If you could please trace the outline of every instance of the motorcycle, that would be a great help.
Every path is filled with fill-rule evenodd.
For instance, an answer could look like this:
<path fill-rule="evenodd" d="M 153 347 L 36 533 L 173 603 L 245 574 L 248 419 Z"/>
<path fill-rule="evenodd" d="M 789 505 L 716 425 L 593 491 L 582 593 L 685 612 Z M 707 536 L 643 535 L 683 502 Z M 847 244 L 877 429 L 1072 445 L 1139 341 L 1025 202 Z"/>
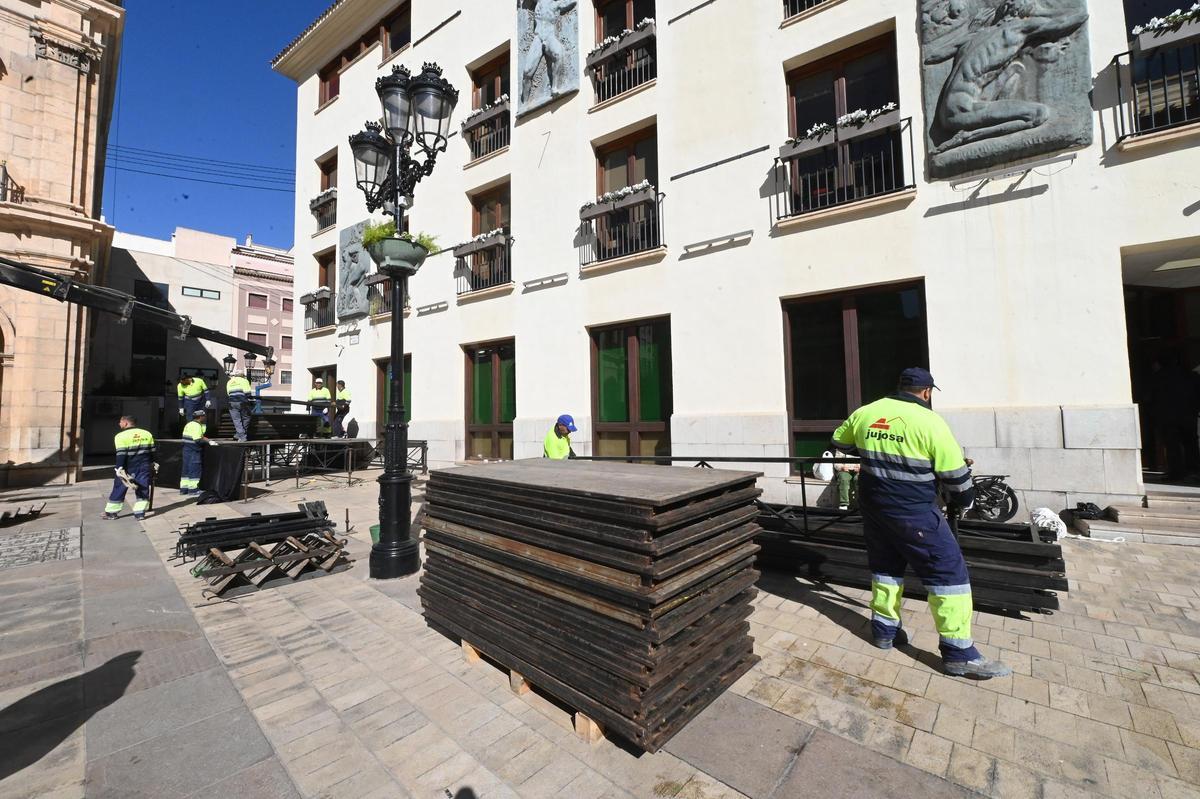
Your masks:
<path fill-rule="evenodd" d="M 1008 475 L 974 475 L 972 479 L 976 500 L 967 515 L 984 521 L 1002 523 L 1010 520 L 1017 514 L 1019 502 L 1015 491 L 1004 482 Z M 973 460 L 967 459 L 968 466 L 973 465 Z"/>

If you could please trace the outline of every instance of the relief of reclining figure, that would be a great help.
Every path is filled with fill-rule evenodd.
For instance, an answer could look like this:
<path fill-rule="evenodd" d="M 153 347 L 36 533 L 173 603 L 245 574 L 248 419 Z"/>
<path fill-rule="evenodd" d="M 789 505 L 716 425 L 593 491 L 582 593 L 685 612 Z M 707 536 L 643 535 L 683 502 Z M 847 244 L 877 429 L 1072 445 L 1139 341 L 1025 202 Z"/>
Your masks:
<path fill-rule="evenodd" d="M 1088 18 L 1085 5 L 1077 0 L 1066 0 L 1066 6 L 1053 0 L 1005 0 L 994 11 L 989 8 L 971 15 L 969 0 L 951 0 L 931 22 L 950 29 L 925 44 L 924 65 L 933 65 L 953 59 L 953 66 L 941 90 L 934 116 L 935 146 L 930 153 L 936 155 L 970 143 L 1040 127 L 1051 117 L 1052 108 L 1042 103 L 1017 97 L 1026 67 L 1018 59 L 1035 48 L 1063 40 L 1084 25 Z"/>

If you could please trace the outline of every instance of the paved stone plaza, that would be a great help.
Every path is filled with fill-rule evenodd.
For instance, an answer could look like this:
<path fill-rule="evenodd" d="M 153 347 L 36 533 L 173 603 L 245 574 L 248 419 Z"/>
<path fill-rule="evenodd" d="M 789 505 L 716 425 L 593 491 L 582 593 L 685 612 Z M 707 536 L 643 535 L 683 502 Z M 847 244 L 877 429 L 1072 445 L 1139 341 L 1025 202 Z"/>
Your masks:
<path fill-rule="evenodd" d="M 159 514 L 140 526 L 131 519 L 100 523 L 100 484 L 85 484 L 42 524 L 47 531 L 82 526 L 83 558 L 0 569 L 0 796 L 91 796 L 436 797 L 796 797 L 801 796 L 1200 797 L 1200 618 L 1200 563 L 1189 549 L 1070 540 L 1064 543 L 1072 591 L 1059 615 L 1016 619 L 978 613 L 976 635 L 986 655 L 1003 657 L 1017 671 L 1011 678 L 978 684 L 937 674 L 936 639 L 923 602 L 906 602 L 914 647 L 883 654 L 867 644 L 866 593 L 777 575 L 764 577 L 752 624 L 762 662 L 656 755 L 636 755 L 612 741 L 588 745 L 573 736 L 570 712 L 538 694 L 511 694 L 506 674 L 487 663 L 466 664 L 456 643 L 425 628 L 413 578 L 376 584 L 367 579 L 366 560 L 376 485 L 317 481 L 243 503 L 201 507 L 161 496 Z M 284 508 L 311 498 L 325 500 L 340 529 L 350 512 L 350 552 L 360 560 L 350 571 L 228 601 L 206 601 L 188 568 L 168 559 L 179 523 Z"/>

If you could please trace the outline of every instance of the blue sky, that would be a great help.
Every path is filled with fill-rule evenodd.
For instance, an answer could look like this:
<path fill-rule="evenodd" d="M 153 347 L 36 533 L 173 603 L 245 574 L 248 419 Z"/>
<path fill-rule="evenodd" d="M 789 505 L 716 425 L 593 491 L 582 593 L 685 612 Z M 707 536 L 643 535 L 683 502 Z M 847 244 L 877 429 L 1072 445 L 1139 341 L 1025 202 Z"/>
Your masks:
<path fill-rule="evenodd" d="M 106 219 L 120 231 L 166 239 L 178 225 L 244 239 L 249 232 L 258 243 L 281 247 L 292 246 L 294 208 L 292 171 L 295 167 L 295 83 L 269 69 L 269 60 L 322 12 L 332 0 L 126 0 L 127 15 L 116 102 L 111 126 L 103 205 Z M 217 184 L 239 184 L 273 189 L 235 187 Z"/>

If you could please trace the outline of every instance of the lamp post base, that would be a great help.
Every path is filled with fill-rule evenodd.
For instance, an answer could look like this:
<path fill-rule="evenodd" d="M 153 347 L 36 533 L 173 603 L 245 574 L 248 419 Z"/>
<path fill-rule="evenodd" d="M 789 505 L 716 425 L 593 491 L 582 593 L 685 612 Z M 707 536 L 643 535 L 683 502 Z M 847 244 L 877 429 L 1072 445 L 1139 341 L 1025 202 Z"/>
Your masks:
<path fill-rule="evenodd" d="M 419 543 L 413 540 L 397 541 L 395 546 L 387 546 L 388 542 L 377 543 L 372 548 L 369 560 L 369 576 L 373 579 L 392 579 L 411 575 L 419 571 L 421 565 Z"/>

